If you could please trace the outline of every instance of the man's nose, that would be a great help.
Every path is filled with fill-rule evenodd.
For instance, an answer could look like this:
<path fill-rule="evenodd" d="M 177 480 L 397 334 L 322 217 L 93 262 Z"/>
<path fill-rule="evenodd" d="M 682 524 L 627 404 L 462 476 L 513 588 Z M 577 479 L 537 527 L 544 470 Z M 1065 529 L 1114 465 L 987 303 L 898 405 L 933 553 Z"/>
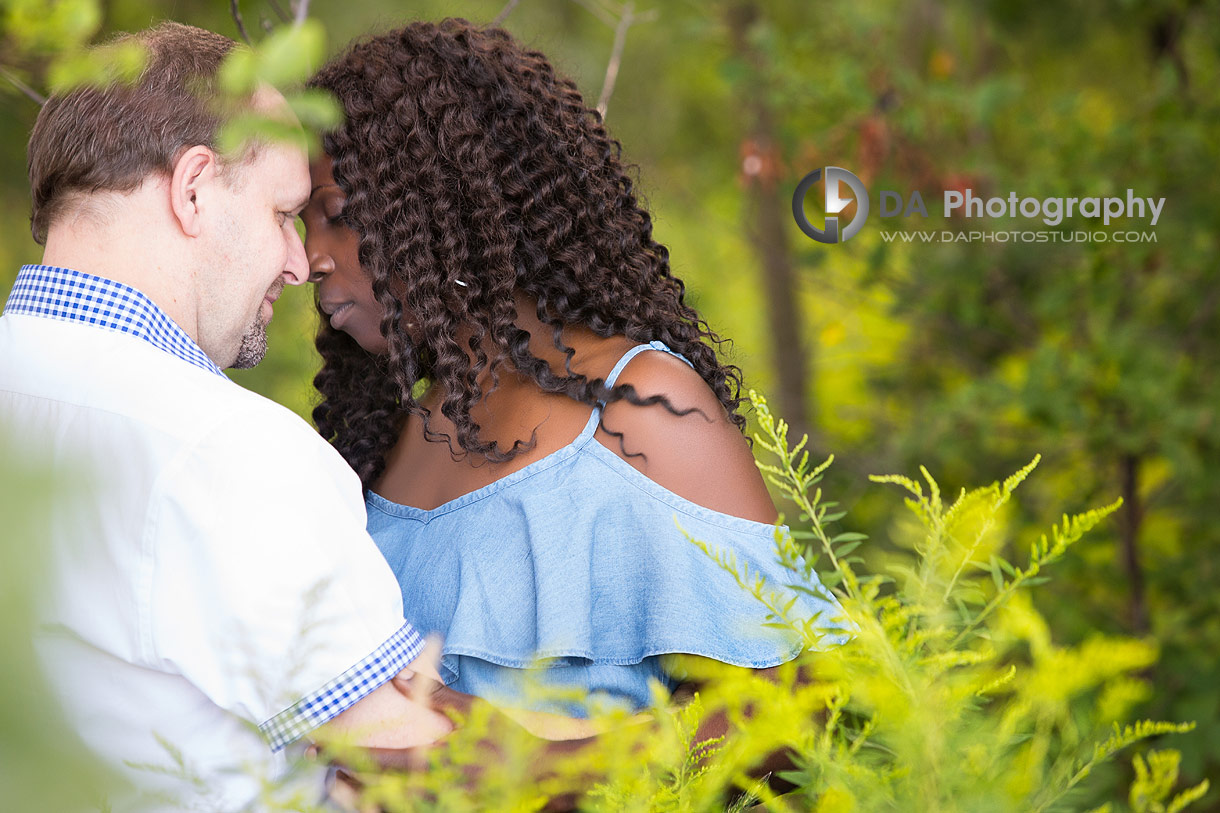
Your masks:
<path fill-rule="evenodd" d="M 306 256 L 305 248 L 299 235 L 293 230 L 292 240 L 290 240 L 288 256 L 284 271 L 287 283 L 295 285 L 304 284 L 310 277 L 310 264 Z"/>

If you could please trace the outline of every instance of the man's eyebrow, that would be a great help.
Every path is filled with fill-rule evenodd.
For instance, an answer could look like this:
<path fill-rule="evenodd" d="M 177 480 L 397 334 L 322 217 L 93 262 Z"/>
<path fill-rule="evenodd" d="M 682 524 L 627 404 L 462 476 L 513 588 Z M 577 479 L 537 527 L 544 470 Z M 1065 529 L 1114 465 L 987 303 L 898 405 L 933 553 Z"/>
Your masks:
<path fill-rule="evenodd" d="M 337 184 L 333 183 L 327 184 L 320 184 L 313 187 L 310 192 L 310 196 L 312 199 L 313 194 L 320 189 L 331 188 L 339 188 Z"/>

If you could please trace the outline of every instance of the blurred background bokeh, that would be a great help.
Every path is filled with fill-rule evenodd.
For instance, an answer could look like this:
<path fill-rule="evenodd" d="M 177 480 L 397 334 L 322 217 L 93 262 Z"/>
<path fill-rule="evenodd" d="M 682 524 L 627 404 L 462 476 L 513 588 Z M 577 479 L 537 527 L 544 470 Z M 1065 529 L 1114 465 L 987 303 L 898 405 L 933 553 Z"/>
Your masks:
<path fill-rule="evenodd" d="M 1140 715 L 1200 724 L 1171 744 L 1182 751 L 1184 780 L 1197 782 L 1220 767 L 1220 420 L 1220 324 L 1215 180 L 1220 139 L 1220 7 L 1200 0 L 1067 0 L 1063 3 L 744 0 L 519 0 L 313 0 L 308 14 L 323 23 L 331 52 L 362 33 L 415 20 L 459 16 L 486 23 L 506 12 L 503 25 L 573 78 L 594 106 L 614 73 L 606 120 L 631 163 L 691 302 L 732 345 L 728 358 L 821 453 L 837 455 L 826 489 L 848 509 L 851 529 L 893 539 L 891 504 L 864 475 L 930 468 L 947 491 L 1004 477 L 1040 452 L 1044 460 L 1012 514 L 1009 536 L 1026 546 L 1033 521 L 1124 498 L 1118 518 L 1081 541 L 1036 597 L 1061 642 L 1076 643 L 1098 632 L 1152 638 L 1161 648 Z M 38 107 L 17 84 L 45 90 L 47 56 L 59 46 L 172 18 L 238 36 L 229 3 L 221 1 L 6 0 L 0 31 L 0 295 L 5 295 L 19 266 L 41 256 L 29 235 L 24 145 Z M 307 416 L 313 403 L 312 290 L 287 289 L 270 328 L 271 349 L 264 364 L 231 377 Z M 1158 221 L 1069 218 L 1054 227 L 1027 218 L 947 219 L 939 206 L 945 189 L 991 197 L 1137 196 L 1166 199 Z M 851 169 L 872 192 L 872 213 L 860 234 L 839 246 L 818 244 L 799 231 L 790 212 L 793 190 L 806 173 L 829 165 Z M 1155 236 L 1147 242 L 886 242 L 882 231 L 1145 232 Z M 880 218 L 877 195 L 883 189 L 922 194 L 930 216 Z M 244 0 L 239 9 L 252 39 L 281 19 L 276 1 Z M 65 40 L 31 49 L 27 35 L 33 20 L 63 26 Z M 808 215 L 818 225 L 817 194 L 809 194 Z M 5 547 L 19 544 L 2 518 Z M 1202 809 L 1220 810 L 1215 789 Z"/>

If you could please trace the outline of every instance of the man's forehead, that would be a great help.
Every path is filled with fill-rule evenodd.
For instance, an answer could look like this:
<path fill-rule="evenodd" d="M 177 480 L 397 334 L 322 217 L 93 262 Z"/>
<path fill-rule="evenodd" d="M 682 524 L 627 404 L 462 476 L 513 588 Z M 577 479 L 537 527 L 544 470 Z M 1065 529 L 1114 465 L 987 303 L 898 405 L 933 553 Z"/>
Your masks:
<path fill-rule="evenodd" d="M 309 168 L 308 157 L 304 144 L 304 131 L 298 119 L 281 93 L 270 85 L 261 84 L 251 98 L 251 108 L 255 113 L 281 125 L 287 124 L 301 138 L 278 139 L 264 145 L 260 158 L 267 158 L 265 168 L 275 181 L 294 196 L 302 194 L 307 198 L 309 189 Z"/>
<path fill-rule="evenodd" d="M 282 204 L 304 203 L 310 192 L 310 176 L 307 152 L 294 141 L 271 141 L 261 145 L 253 158 L 244 169 L 252 181 L 264 187 Z"/>
<path fill-rule="evenodd" d="M 282 94 L 269 84 L 261 83 L 250 98 L 250 107 L 255 113 L 277 121 L 292 124 L 299 127 L 300 122 Z"/>

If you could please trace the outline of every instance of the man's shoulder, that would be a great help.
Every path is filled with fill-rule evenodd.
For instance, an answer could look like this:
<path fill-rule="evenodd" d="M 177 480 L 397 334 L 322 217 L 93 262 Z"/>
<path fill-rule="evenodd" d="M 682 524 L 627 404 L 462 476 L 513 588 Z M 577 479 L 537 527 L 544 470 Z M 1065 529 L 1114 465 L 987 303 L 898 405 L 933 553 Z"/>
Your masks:
<path fill-rule="evenodd" d="M 62 412 L 99 415 L 180 446 L 204 442 L 231 445 L 237 450 L 250 446 L 251 453 L 319 444 L 329 448 L 305 421 L 290 410 L 215 373 L 193 365 L 132 336 L 82 325 L 31 317 L 4 316 L 0 323 L 0 386 L 37 404 L 55 404 Z"/>

